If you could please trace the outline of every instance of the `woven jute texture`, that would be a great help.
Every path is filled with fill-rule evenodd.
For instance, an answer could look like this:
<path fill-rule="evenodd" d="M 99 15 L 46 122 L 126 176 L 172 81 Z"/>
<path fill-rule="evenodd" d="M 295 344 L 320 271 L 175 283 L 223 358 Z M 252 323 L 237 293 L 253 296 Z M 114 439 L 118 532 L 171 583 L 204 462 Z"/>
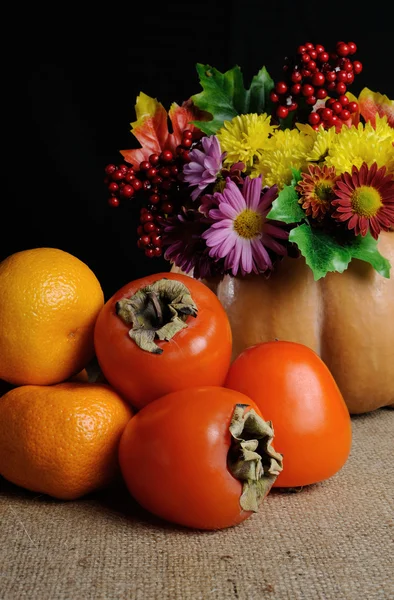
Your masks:
<path fill-rule="evenodd" d="M 36 599 L 41 600 L 261 600 L 394 600 L 394 409 L 381 409 L 372 413 L 352 418 L 353 443 L 350 457 L 341 471 L 328 480 L 293 493 L 272 490 L 256 514 L 242 524 L 230 529 L 213 532 L 192 531 L 172 526 L 150 516 L 133 502 L 122 487 L 73 502 L 62 502 L 24 491 L 1 480 L 0 515 L 0 600 Z"/>

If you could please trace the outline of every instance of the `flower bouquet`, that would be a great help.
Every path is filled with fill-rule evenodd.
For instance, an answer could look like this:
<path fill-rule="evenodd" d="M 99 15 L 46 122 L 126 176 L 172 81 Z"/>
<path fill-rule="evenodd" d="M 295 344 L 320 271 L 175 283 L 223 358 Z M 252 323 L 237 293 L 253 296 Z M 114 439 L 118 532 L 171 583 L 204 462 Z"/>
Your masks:
<path fill-rule="evenodd" d="M 158 100 L 140 92 L 135 107 L 137 119 L 130 128 L 140 147 L 120 151 L 124 162 L 105 166 L 105 183 L 110 194 L 109 203 L 113 208 L 131 202 L 139 215 L 137 246 L 149 257 L 164 256 L 176 269 L 207 282 L 217 293 L 229 315 L 234 333 L 234 357 L 254 342 L 280 338 L 306 343 L 320 354 L 334 374 L 353 413 L 361 412 L 394 402 L 392 369 L 393 355 L 394 290 L 390 272 L 394 252 L 394 102 L 385 95 L 365 87 L 357 97 L 349 89 L 363 68 L 356 56 L 356 43 L 339 41 L 333 51 L 308 42 L 298 47 L 293 56 L 284 58 L 283 75 L 274 82 L 264 65 L 247 88 L 238 65 L 223 74 L 210 65 L 196 64 L 201 90 L 179 105 L 173 102 L 168 113 Z M 364 385 L 358 377 L 368 364 L 368 382 Z M 359 390 L 356 394 L 349 384 L 357 378 Z M 366 398 L 375 390 L 372 402 Z"/>

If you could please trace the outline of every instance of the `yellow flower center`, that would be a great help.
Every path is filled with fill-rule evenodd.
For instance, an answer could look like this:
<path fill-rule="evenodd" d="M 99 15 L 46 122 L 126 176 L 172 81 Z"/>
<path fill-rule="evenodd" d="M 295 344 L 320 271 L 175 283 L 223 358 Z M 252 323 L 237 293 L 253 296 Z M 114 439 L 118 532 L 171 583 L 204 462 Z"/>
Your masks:
<path fill-rule="evenodd" d="M 316 197 L 319 202 L 324 204 L 330 201 L 333 197 L 333 183 L 331 182 L 326 181 L 320 183 L 316 185 L 315 189 L 315 193 Z"/>
<path fill-rule="evenodd" d="M 351 200 L 353 211 L 360 216 L 368 218 L 375 216 L 383 204 L 379 192 L 375 188 L 368 186 L 361 186 L 352 193 Z"/>
<path fill-rule="evenodd" d="M 233 227 L 236 232 L 239 236 L 247 239 L 251 239 L 256 237 L 260 234 L 262 229 L 263 219 L 261 214 L 255 211 L 249 209 L 245 209 L 238 215 L 234 221 Z"/>

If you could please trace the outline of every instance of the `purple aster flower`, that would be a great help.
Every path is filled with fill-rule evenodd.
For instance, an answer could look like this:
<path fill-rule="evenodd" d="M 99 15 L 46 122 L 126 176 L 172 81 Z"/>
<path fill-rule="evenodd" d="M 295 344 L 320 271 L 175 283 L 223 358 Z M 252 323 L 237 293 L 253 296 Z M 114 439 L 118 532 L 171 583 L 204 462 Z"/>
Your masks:
<path fill-rule="evenodd" d="M 213 135 L 208 137 L 203 137 L 201 141 L 202 150 L 197 148 L 190 151 L 189 156 L 189 162 L 183 168 L 183 175 L 182 179 L 190 185 L 197 187 L 191 194 L 191 200 L 196 200 L 202 191 L 210 184 L 215 183 L 222 167 L 222 163 L 226 153 L 221 153 L 220 143 L 217 137 Z"/>
<path fill-rule="evenodd" d="M 162 238 L 163 245 L 165 249 L 164 258 L 174 264 L 187 274 L 193 271 L 193 276 L 198 279 L 202 279 L 224 272 L 223 260 L 217 259 L 212 259 L 209 255 L 209 250 L 202 238 L 202 234 L 213 221 L 196 210 L 182 207 L 181 212 L 167 219 L 164 228 Z"/>
<path fill-rule="evenodd" d="M 218 203 L 218 207 L 209 210 L 209 216 L 215 222 L 201 235 L 210 249 L 208 254 L 215 259 L 224 259 L 224 266 L 226 270 L 230 270 L 235 277 L 240 271 L 242 275 L 253 272 L 258 273 L 272 270 L 273 264 L 270 253 L 277 257 L 287 255 L 287 248 L 278 240 L 287 240 L 289 234 L 280 223 L 267 219 L 266 217 L 277 194 L 277 185 L 262 191 L 262 177 L 252 178 L 246 177 L 242 190 L 228 177 L 226 181 L 226 186 L 222 193 L 216 192 L 214 196 Z"/>
<path fill-rule="evenodd" d="M 209 194 L 205 194 L 201 197 L 200 202 L 200 204 L 198 209 L 201 213 L 207 217 L 208 217 L 209 213 L 210 210 L 218 207 L 218 202 L 215 196 L 216 195 Z"/>

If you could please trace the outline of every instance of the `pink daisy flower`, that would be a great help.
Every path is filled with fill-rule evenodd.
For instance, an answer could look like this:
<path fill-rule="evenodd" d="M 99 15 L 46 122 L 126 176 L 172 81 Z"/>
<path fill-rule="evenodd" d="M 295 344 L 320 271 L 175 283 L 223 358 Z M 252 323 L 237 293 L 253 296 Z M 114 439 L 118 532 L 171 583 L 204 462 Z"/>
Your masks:
<path fill-rule="evenodd" d="M 286 248 L 279 240 L 288 240 L 288 232 L 283 228 L 283 224 L 267 219 L 267 215 L 277 194 L 277 185 L 262 191 L 262 176 L 253 179 L 246 177 L 242 190 L 229 178 L 226 179 L 226 186 L 222 192 L 217 192 L 213 195 L 219 206 L 209 211 L 209 217 L 215 221 L 202 235 L 209 249 L 209 255 L 213 258 L 219 259 L 224 258 L 225 269 L 231 271 L 235 277 L 239 272 L 243 275 L 253 272 L 258 273 L 264 272 L 273 268 L 272 256 L 283 256 L 287 254 Z"/>

